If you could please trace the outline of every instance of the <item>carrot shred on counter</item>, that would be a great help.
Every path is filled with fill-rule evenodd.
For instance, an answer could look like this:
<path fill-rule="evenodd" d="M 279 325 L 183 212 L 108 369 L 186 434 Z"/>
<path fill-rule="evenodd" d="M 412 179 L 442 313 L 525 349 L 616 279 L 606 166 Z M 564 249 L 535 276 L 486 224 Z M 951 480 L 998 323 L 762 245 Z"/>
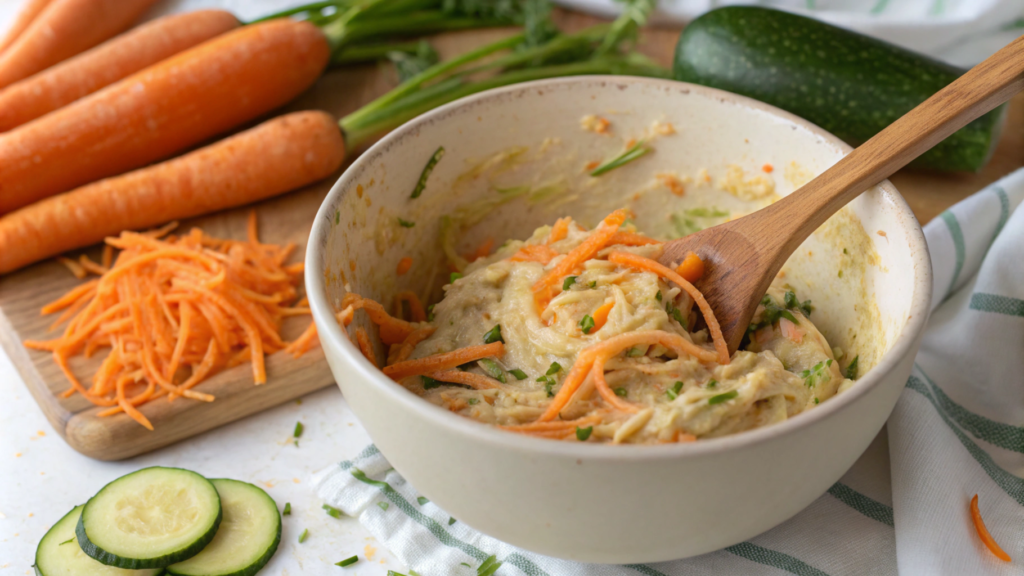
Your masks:
<path fill-rule="evenodd" d="M 978 496 L 976 493 L 971 500 L 970 505 L 970 511 L 974 526 L 980 538 L 987 548 L 998 558 L 1006 562 L 1011 562 L 1011 557 L 997 544 L 988 531 L 981 517 L 978 502 Z"/>
<path fill-rule="evenodd" d="M 102 265 L 83 257 L 76 265 L 100 275 L 41 308 L 44 315 L 64 311 L 58 323 L 68 322 L 60 337 L 46 341 L 25 340 L 26 348 L 49 351 L 72 387 L 60 395 L 65 398 L 78 393 L 97 406 L 110 407 L 99 414 L 105 416 L 123 412 L 151 431 L 153 425 L 137 407 L 166 395 L 169 402 L 181 397 L 213 402 L 214 396 L 191 389 L 211 375 L 236 363 L 251 362 L 255 384 L 266 382 L 264 355 L 284 350 L 299 356 L 314 344 L 317 331 L 312 323 L 295 342 L 286 343 L 279 332 L 284 317 L 308 313 L 308 308 L 294 307 L 301 278 L 287 273 L 282 265 L 293 247 L 259 243 L 256 220 L 250 217 L 246 242 L 213 238 L 196 229 L 185 235 L 163 237 L 173 229 L 168 227 L 146 233 L 124 232 L 116 238 L 108 238 Z M 73 371 L 69 360 L 80 355 L 86 356 L 105 347 L 110 350 L 86 387 Z M 112 248 L 122 250 L 115 259 Z"/>

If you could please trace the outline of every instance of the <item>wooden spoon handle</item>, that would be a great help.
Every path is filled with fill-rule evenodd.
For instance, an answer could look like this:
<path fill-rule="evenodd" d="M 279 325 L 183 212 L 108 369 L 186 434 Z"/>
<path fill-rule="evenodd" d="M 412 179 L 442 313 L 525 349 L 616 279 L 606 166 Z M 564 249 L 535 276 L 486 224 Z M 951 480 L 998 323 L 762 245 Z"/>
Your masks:
<path fill-rule="evenodd" d="M 779 255 L 779 268 L 800 244 L 832 215 L 865 190 L 883 180 L 964 126 L 1008 100 L 1024 88 L 1024 35 L 1009 44 L 861 145 L 811 182 L 769 207 L 754 214 L 761 219 L 770 220 L 776 228 L 770 239 L 776 246 L 765 246 L 761 253 Z"/>

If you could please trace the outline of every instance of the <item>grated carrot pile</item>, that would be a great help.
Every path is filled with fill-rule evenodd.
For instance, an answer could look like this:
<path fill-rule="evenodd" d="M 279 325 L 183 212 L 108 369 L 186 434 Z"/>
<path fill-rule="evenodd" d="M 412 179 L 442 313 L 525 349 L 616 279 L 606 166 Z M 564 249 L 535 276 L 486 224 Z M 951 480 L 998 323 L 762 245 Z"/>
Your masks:
<path fill-rule="evenodd" d="M 283 264 L 295 247 L 259 243 L 255 215 L 250 215 L 247 241 L 216 239 L 195 228 L 185 235 L 164 237 L 173 226 L 146 233 L 124 232 L 117 238 L 107 238 L 102 265 L 85 258 L 74 264 L 99 276 L 82 284 L 42 309 L 43 314 L 63 313 L 51 329 L 68 322 L 61 337 L 45 341 L 25 340 L 25 347 L 49 352 L 72 386 L 61 397 L 78 393 L 97 406 L 109 407 L 99 415 L 108 416 L 122 411 L 151 431 L 152 423 L 136 407 L 165 395 L 170 402 L 179 396 L 209 402 L 215 397 L 192 389 L 214 373 L 250 361 L 255 384 L 266 383 L 264 355 L 284 350 L 298 357 L 316 342 L 316 330 L 313 324 L 293 343 L 284 342 L 280 332 L 283 317 L 309 313 L 308 309 L 296 306 L 303 267 Z M 109 349 L 87 388 L 69 366 L 70 359 L 79 355 L 90 356 L 102 349 Z"/>

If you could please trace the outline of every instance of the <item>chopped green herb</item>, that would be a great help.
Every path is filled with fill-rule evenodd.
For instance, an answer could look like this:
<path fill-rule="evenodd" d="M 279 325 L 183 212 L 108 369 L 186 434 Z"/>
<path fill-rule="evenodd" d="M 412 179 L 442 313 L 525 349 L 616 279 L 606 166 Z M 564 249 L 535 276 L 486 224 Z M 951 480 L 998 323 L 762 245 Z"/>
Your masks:
<path fill-rule="evenodd" d="M 450 526 L 457 522 L 455 521 L 457 520 L 452 517 L 450 517 L 448 523 L 449 527 Z"/>
<path fill-rule="evenodd" d="M 354 555 L 335 564 L 337 566 L 342 567 L 346 567 L 356 563 L 359 559 L 357 555 Z"/>
<path fill-rule="evenodd" d="M 471 565 L 465 562 L 461 562 L 460 565 L 468 567 L 471 567 Z"/>
<path fill-rule="evenodd" d="M 484 335 L 483 339 L 486 344 L 494 343 L 499 341 L 503 343 L 505 342 L 502 336 L 501 332 L 501 328 L 500 324 L 496 325 Z"/>
<path fill-rule="evenodd" d="M 456 272 L 452 272 L 450 275 L 450 283 L 454 283 L 459 279 L 463 277 L 462 273 Z"/>
<path fill-rule="evenodd" d="M 552 362 L 545 374 L 549 376 L 559 373 L 562 369 L 561 365 L 557 362 Z"/>
<path fill-rule="evenodd" d="M 506 379 L 505 374 L 501 367 L 494 361 L 488 358 L 484 358 L 477 361 L 477 364 L 489 375 L 502 383 L 506 383 Z"/>
<path fill-rule="evenodd" d="M 415 222 L 405 220 L 400 217 L 396 218 L 401 226 L 405 228 L 411 228 L 415 226 Z"/>
<path fill-rule="evenodd" d="M 708 404 L 711 405 L 722 403 L 737 397 L 738 393 L 735 389 L 727 392 L 713 396 L 708 400 Z"/>
<path fill-rule="evenodd" d="M 843 253 L 847 255 L 849 254 L 847 248 L 844 248 L 843 251 Z"/>
<path fill-rule="evenodd" d="M 655 297 L 658 302 L 661 302 L 663 298 L 662 296 L 662 292 L 660 290 L 656 293 Z"/>
<path fill-rule="evenodd" d="M 335 216 L 335 223 L 336 225 L 340 223 L 340 210 L 337 210 Z"/>
<path fill-rule="evenodd" d="M 296 438 L 302 437 L 301 436 L 304 430 L 304 426 L 301 422 L 297 422 L 294 429 L 293 433 L 293 437 Z"/>
<path fill-rule="evenodd" d="M 669 301 L 666 305 L 666 312 L 681 325 L 684 327 L 687 327 L 687 323 L 683 317 L 681 311 L 677 308 Z"/>
<path fill-rule="evenodd" d="M 781 317 L 786 319 L 795 324 L 799 324 L 798 320 L 795 317 L 790 311 L 786 310 L 782 310 L 778 313 Z"/>
<path fill-rule="evenodd" d="M 589 286 L 590 289 L 595 289 L 597 286 L 597 281 L 595 280 L 596 281 L 592 281 Z"/>
<path fill-rule="evenodd" d="M 572 285 L 576 282 L 577 278 L 576 276 L 567 276 L 563 281 L 562 290 L 565 291 L 569 290 Z"/>
<path fill-rule="evenodd" d="M 282 516 L 287 516 L 291 514 L 291 507 L 290 502 L 287 502 L 282 512 Z"/>
<path fill-rule="evenodd" d="M 427 321 L 430 322 L 434 321 L 435 317 L 434 309 L 437 304 L 431 304 L 426 308 L 427 316 Z"/>
<path fill-rule="evenodd" d="M 723 210 L 716 207 L 708 208 L 704 207 L 684 210 L 685 214 L 691 217 L 700 218 L 717 218 L 728 217 L 731 213 L 727 210 Z"/>
<path fill-rule="evenodd" d="M 819 404 L 820 402 L 818 398 L 816 396 L 813 400 L 815 405 Z"/>
<path fill-rule="evenodd" d="M 581 428 L 577 426 L 576 429 L 576 436 L 579 441 L 586 441 L 591 435 L 593 430 L 593 426 L 589 426 L 586 428 Z"/>
<path fill-rule="evenodd" d="M 619 155 L 603 163 L 590 172 L 590 176 L 595 177 L 603 174 L 626 164 L 641 157 L 652 150 L 644 144 L 644 140 L 639 140 Z"/>
<path fill-rule="evenodd" d="M 304 529 L 304 530 L 300 535 L 298 539 L 298 543 L 303 543 L 308 537 L 309 533 L 308 529 Z"/>
<path fill-rule="evenodd" d="M 387 511 L 389 507 L 389 503 L 385 502 L 378 502 L 377 504 L 382 510 Z"/>
<path fill-rule="evenodd" d="M 799 305 L 799 303 L 794 292 L 792 291 L 786 291 L 784 297 L 784 303 L 786 307 L 790 309 L 797 308 Z"/>
<path fill-rule="evenodd" d="M 492 576 L 502 564 L 502 562 L 497 561 L 496 556 L 492 555 L 485 559 L 484 561 L 477 570 L 477 576 Z"/>
<path fill-rule="evenodd" d="M 800 309 L 806 317 L 810 317 L 811 314 L 814 309 L 809 299 L 804 301 L 804 302 L 800 304 Z"/>
<path fill-rule="evenodd" d="M 589 334 L 591 330 L 595 327 L 595 322 L 593 318 L 589 315 L 585 315 L 579 323 L 580 328 L 584 334 Z"/>
<path fill-rule="evenodd" d="M 443 384 L 439 381 L 424 375 L 421 375 L 421 378 L 424 390 L 427 390 L 439 387 Z"/>
<path fill-rule="evenodd" d="M 59 544 L 59 546 L 61 546 L 65 544 L 70 543 L 76 540 L 76 539 L 77 538 L 73 537 Z"/>
<path fill-rule="evenodd" d="M 413 199 L 418 198 L 424 190 L 430 175 L 436 165 L 444 155 L 445 151 L 443 146 L 437 149 L 428 161 L 421 173 L 417 183 L 410 197 Z"/>
<path fill-rule="evenodd" d="M 321 507 L 326 511 L 326 514 L 336 519 L 341 518 L 343 514 L 340 510 L 329 505 L 325 504 Z"/>
<path fill-rule="evenodd" d="M 424 505 L 429 502 L 429 501 L 430 500 L 423 496 L 418 496 L 417 501 L 421 506 Z"/>
<path fill-rule="evenodd" d="M 646 351 L 644 347 L 636 346 L 630 348 L 627 352 L 627 357 L 639 357 L 644 355 Z"/>
<path fill-rule="evenodd" d="M 553 387 L 556 383 L 556 381 L 548 376 L 544 375 L 537 379 L 537 382 L 541 382 L 544 383 L 544 387 L 548 397 L 553 397 L 554 395 Z"/>
<path fill-rule="evenodd" d="M 617 396 L 622 397 L 626 397 L 628 396 L 628 392 L 626 388 L 622 387 L 618 387 L 614 389 L 614 392 Z"/>
<path fill-rule="evenodd" d="M 674 212 L 670 217 L 674 227 L 677 237 L 684 237 L 703 230 L 703 227 L 699 225 L 692 220 Z"/>
<path fill-rule="evenodd" d="M 844 375 L 847 379 L 854 380 L 858 377 L 858 371 L 859 355 L 853 359 L 847 367 L 845 371 Z"/>
<path fill-rule="evenodd" d="M 680 392 L 684 384 L 682 381 L 676 381 L 671 388 L 666 391 L 666 393 L 670 400 L 675 400 Z"/>
<path fill-rule="evenodd" d="M 843 276 L 843 270 L 840 269 L 838 272 L 838 278 L 842 278 Z"/>
<path fill-rule="evenodd" d="M 716 387 L 718 383 L 716 379 L 711 379 L 706 385 L 707 388 L 712 388 Z"/>
<path fill-rule="evenodd" d="M 528 376 L 525 372 L 520 369 L 515 369 L 508 371 L 519 380 L 523 380 L 528 378 Z"/>
<path fill-rule="evenodd" d="M 466 402 L 470 405 L 474 405 L 478 403 L 480 401 L 476 398 L 469 398 Z"/>
<path fill-rule="evenodd" d="M 388 570 L 387 575 L 388 576 L 407 576 L 405 575 L 393 570 Z"/>
<path fill-rule="evenodd" d="M 818 363 L 809 370 L 804 370 L 799 374 L 805 380 L 805 384 L 809 389 L 820 383 L 827 383 L 831 378 L 831 371 L 827 369 L 832 365 L 833 359 L 826 360 Z"/>

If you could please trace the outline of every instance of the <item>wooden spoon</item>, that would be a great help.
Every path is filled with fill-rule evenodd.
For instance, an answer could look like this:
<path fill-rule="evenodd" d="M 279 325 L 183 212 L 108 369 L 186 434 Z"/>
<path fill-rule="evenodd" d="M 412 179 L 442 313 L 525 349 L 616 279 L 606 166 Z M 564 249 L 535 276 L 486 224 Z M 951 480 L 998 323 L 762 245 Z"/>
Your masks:
<path fill-rule="evenodd" d="M 705 261 L 706 273 L 698 284 L 720 323 L 730 354 L 737 349 L 762 297 L 786 261 L 804 240 L 832 215 L 864 191 L 883 180 L 959 129 L 1008 100 L 1024 87 L 1024 40 L 1022 36 L 976 66 L 853 151 L 812 181 L 772 205 L 746 216 L 667 243 L 659 260 L 668 267 L 677 264 L 692 250 Z"/>

